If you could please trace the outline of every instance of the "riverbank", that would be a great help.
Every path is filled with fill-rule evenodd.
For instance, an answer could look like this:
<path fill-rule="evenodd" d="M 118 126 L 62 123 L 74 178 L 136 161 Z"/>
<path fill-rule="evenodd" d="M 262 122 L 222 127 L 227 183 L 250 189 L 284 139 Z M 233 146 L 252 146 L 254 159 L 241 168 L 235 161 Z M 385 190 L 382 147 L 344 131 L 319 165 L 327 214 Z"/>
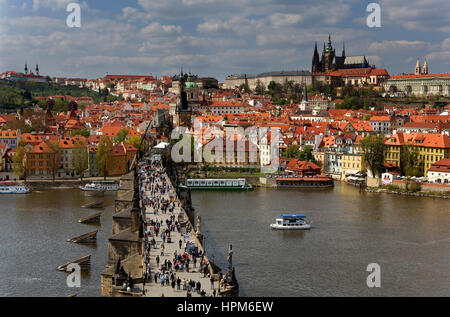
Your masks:
<path fill-rule="evenodd" d="M 385 187 L 381 187 L 375 188 L 367 187 L 365 191 L 369 193 L 386 193 L 393 194 L 410 196 L 423 197 L 437 198 L 450 199 L 450 193 L 448 192 L 426 192 L 420 191 L 416 192 L 404 190 L 405 189 L 391 187 L 387 188 Z"/>
<path fill-rule="evenodd" d="M 17 183 L 26 185 L 32 189 L 77 189 L 81 186 L 83 186 L 91 182 L 96 181 L 104 181 L 104 178 L 100 177 L 95 178 L 83 178 L 83 180 L 77 179 L 72 179 L 50 180 L 35 180 L 17 181 Z M 119 181 L 121 177 L 113 177 L 105 179 L 108 181 Z"/>

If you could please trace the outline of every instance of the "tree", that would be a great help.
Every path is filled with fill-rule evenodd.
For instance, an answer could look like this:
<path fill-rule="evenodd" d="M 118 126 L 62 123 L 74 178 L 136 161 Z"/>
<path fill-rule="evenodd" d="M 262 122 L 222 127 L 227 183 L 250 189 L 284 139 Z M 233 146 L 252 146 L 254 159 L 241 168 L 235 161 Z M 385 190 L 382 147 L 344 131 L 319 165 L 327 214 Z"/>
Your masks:
<path fill-rule="evenodd" d="M 127 129 L 123 129 L 121 130 L 120 130 L 117 134 L 115 138 L 115 142 L 117 143 L 121 143 L 121 142 L 125 141 L 126 138 L 129 132 L 129 130 Z"/>
<path fill-rule="evenodd" d="M 385 156 L 386 149 L 383 136 L 379 136 L 371 135 L 361 140 L 361 149 L 364 155 L 364 159 L 367 165 L 370 169 L 374 178 L 376 175 L 380 175 L 384 170 L 384 166 Z"/>
<path fill-rule="evenodd" d="M 75 172 L 83 179 L 84 172 L 88 169 L 88 151 L 87 142 L 84 140 L 74 141 L 74 146 L 72 152 L 72 165 Z"/>
<path fill-rule="evenodd" d="M 291 146 L 288 146 L 283 155 L 284 158 L 298 158 L 300 155 L 300 151 L 298 147 L 299 146 L 293 145 L 289 145 Z"/>
<path fill-rule="evenodd" d="M 314 157 L 312 153 L 313 152 L 313 148 L 312 147 L 308 145 L 309 146 L 305 146 L 303 150 L 300 153 L 298 157 L 301 161 L 304 161 L 311 162 L 315 163 L 315 161 Z"/>
<path fill-rule="evenodd" d="M 125 141 L 129 144 L 133 146 L 137 149 L 139 150 L 139 148 L 141 145 L 141 137 L 139 136 L 131 136 Z M 143 150 L 144 143 L 142 146 L 141 150 Z"/>
<path fill-rule="evenodd" d="M 264 84 L 258 79 L 256 83 L 255 91 L 257 93 L 255 94 L 262 95 L 264 94 L 266 89 L 265 88 Z"/>
<path fill-rule="evenodd" d="M 13 169 L 15 174 L 20 178 L 26 178 L 25 168 L 23 163 L 26 152 L 24 147 L 23 146 L 19 146 L 16 148 L 16 152 L 13 158 Z"/>
<path fill-rule="evenodd" d="M 58 167 L 59 157 L 60 146 L 58 141 L 52 141 L 47 143 L 50 148 L 54 151 L 53 160 L 53 166 L 52 172 L 53 176 L 53 180 L 55 180 Z"/>
<path fill-rule="evenodd" d="M 423 167 L 419 159 L 419 149 L 410 145 L 406 145 L 402 147 L 400 157 L 400 169 L 403 175 L 409 177 L 415 176 L 418 177 L 423 176 Z"/>
<path fill-rule="evenodd" d="M 90 132 L 89 131 L 85 129 L 80 129 L 82 130 L 73 130 L 70 135 L 72 136 L 70 137 L 79 136 L 85 136 L 83 137 L 88 138 L 90 136 Z"/>
<path fill-rule="evenodd" d="M 99 142 L 97 151 L 96 155 L 97 167 L 100 174 L 106 179 L 108 173 L 108 169 L 107 169 L 109 161 L 110 161 L 111 155 L 113 149 L 113 145 L 110 139 L 106 136 L 102 136 Z"/>

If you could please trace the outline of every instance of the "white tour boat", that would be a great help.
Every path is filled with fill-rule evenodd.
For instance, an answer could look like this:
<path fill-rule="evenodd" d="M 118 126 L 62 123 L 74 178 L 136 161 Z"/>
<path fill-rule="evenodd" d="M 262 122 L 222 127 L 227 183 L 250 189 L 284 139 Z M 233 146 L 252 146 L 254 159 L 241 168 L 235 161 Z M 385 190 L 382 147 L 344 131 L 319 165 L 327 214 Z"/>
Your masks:
<path fill-rule="evenodd" d="M 12 182 L 0 182 L 0 194 L 26 194 L 31 192 L 31 191 L 27 186 L 23 185 L 19 185 Z"/>
<path fill-rule="evenodd" d="M 282 218 L 276 219 L 276 224 L 272 224 L 269 226 L 273 229 L 282 230 L 301 230 L 310 229 L 311 227 L 311 223 L 306 222 L 306 216 L 304 215 L 285 214 L 280 217 Z"/>
<path fill-rule="evenodd" d="M 80 189 L 84 191 L 115 191 L 119 190 L 119 184 L 113 181 L 95 181 L 91 183 L 84 186 L 80 186 Z"/>

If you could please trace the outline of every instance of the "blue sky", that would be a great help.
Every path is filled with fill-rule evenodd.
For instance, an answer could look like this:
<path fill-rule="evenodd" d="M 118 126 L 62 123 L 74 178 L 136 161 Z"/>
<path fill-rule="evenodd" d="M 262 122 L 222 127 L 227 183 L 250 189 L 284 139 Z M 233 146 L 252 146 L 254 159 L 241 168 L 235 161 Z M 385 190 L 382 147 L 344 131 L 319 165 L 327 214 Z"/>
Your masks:
<path fill-rule="evenodd" d="M 67 0 L 0 0 L 0 71 L 10 70 L 22 71 L 25 62 L 32 66 L 39 63 L 42 74 L 54 76 L 97 78 L 107 74 L 152 74 L 157 76 L 178 73 L 181 67 L 203 76 L 213 76 L 222 81 L 227 75 L 238 73 L 254 73 L 278 70 L 310 69 L 315 40 L 321 49 L 330 32 L 339 55 L 345 40 L 347 55 L 365 55 L 379 68 L 387 68 L 391 75 L 412 72 L 417 58 L 428 60 L 432 73 L 450 72 L 450 0 L 381 0 L 375 1 L 353 0 L 145 0 L 124 1 L 88 0 L 83 1 Z M 65 21 L 67 16 L 66 7 L 69 2 L 80 2 L 82 9 L 82 28 L 68 28 Z M 366 5 L 371 2 L 380 3 L 382 10 L 382 28 L 369 28 L 366 24 Z"/>

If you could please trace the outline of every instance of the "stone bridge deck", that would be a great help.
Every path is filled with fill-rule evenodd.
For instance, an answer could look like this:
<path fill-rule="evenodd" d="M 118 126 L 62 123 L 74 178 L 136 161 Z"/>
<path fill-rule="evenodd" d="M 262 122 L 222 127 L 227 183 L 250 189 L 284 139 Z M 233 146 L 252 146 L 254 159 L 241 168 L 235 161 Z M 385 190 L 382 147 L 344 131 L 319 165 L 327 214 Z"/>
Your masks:
<path fill-rule="evenodd" d="M 172 267 L 176 279 L 178 277 L 182 280 L 180 290 L 178 290 L 176 284 L 174 290 L 170 284 L 166 286 L 161 286 L 159 279 L 156 284 L 154 280 L 154 275 L 158 270 L 157 264 L 155 258 L 160 255 L 160 266 L 166 260 L 170 260 L 173 264 L 174 253 L 180 254 L 184 254 L 184 242 L 183 235 L 176 230 L 171 232 L 171 243 L 164 243 L 164 255 L 161 257 L 161 245 L 163 241 L 161 237 L 154 234 L 152 228 L 147 228 L 152 234 L 156 242 L 156 247 L 152 246 L 150 254 L 151 281 L 145 285 L 146 296 L 151 297 L 187 297 L 187 290 L 183 290 L 183 279 L 200 281 L 202 290 L 206 291 L 206 296 L 212 296 L 213 292 L 209 276 L 203 278 L 203 273 L 199 273 L 201 259 L 199 258 L 195 268 L 191 258 L 189 266 L 189 272 L 181 271 L 176 272 Z M 168 212 L 164 214 L 160 212 L 155 215 L 151 206 L 146 206 L 146 215 L 147 223 L 150 223 L 150 219 L 156 222 L 163 220 L 163 225 L 161 228 L 167 228 L 166 224 L 166 220 L 170 220 L 170 216 L 174 215 L 178 220 L 178 215 L 181 211 L 181 208 L 177 206 L 178 198 L 173 188 L 163 195 L 156 193 L 158 196 L 170 200 L 170 195 L 175 198 L 175 208 L 173 213 Z M 195 235 L 195 233 L 192 229 L 187 241 L 194 241 L 199 250 L 203 250 L 202 246 Z M 218 295 L 219 281 L 215 281 L 214 286 Z M 179 242 L 180 238 L 183 242 L 182 249 L 179 248 Z M 195 292 L 191 292 L 193 297 L 201 297 Z M 171 184 L 170 179 L 164 174 L 166 181 Z M 145 192 L 148 197 L 152 197 L 151 192 Z M 142 284 L 139 285 L 142 291 Z M 206 262 L 208 260 L 205 254 Z M 163 183 L 159 182 L 160 186 Z M 188 217 L 185 214 L 185 219 Z"/>

